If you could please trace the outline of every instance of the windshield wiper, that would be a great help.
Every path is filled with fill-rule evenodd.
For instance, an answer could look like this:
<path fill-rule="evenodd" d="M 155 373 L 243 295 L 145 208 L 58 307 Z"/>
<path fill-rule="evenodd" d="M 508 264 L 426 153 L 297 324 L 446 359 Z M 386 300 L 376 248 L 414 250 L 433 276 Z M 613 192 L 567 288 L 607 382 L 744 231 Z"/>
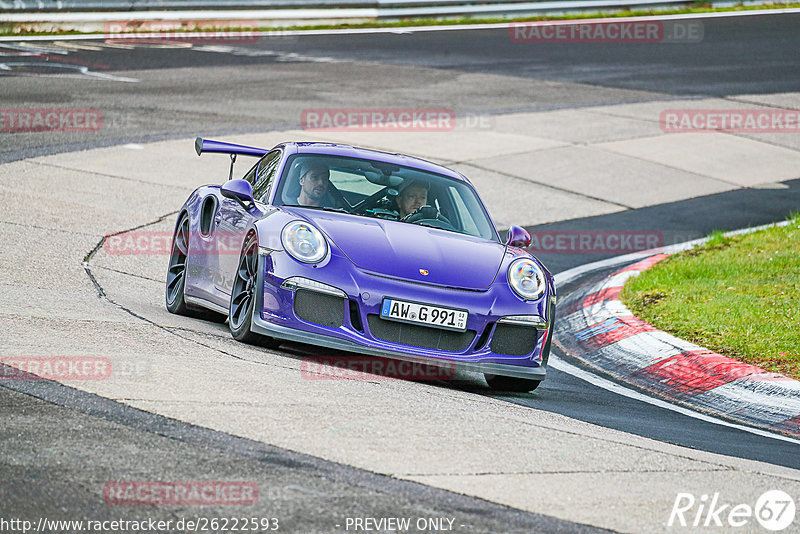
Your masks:
<path fill-rule="evenodd" d="M 419 221 L 410 224 L 415 224 L 419 226 L 422 226 L 437 229 L 448 231 L 451 231 L 459 233 L 455 228 L 444 228 L 444 227 Z"/>
<path fill-rule="evenodd" d="M 343 208 L 338 208 L 323 206 L 314 206 L 285 204 L 284 203 L 283 207 L 298 207 L 308 209 L 337 212 L 344 213 L 351 213 Z"/>

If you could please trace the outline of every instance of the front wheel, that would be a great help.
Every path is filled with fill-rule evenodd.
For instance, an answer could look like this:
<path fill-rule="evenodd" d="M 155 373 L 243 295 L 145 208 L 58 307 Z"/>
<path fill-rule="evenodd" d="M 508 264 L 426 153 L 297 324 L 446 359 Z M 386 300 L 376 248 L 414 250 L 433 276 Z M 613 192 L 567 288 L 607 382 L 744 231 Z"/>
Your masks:
<path fill-rule="evenodd" d="M 245 343 L 265 345 L 275 349 L 280 341 L 254 333 L 251 329 L 253 311 L 257 293 L 261 288 L 257 288 L 258 250 L 258 243 L 255 234 L 250 234 L 245 241 L 238 265 L 232 289 L 229 310 L 229 329 L 234 339 Z"/>
<path fill-rule="evenodd" d="M 530 392 L 536 389 L 542 381 L 539 380 L 526 379 L 485 373 L 484 376 L 487 383 L 493 390 L 509 392 Z"/>

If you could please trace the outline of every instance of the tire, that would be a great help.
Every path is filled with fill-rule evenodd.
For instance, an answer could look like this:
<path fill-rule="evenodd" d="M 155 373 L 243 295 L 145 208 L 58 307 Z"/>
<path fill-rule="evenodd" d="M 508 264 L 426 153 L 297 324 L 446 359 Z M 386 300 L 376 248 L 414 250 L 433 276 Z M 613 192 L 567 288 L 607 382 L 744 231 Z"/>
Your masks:
<path fill-rule="evenodd" d="M 276 349 L 280 342 L 272 338 L 255 333 L 251 330 L 253 310 L 255 303 L 255 293 L 257 289 L 258 251 L 258 243 L 255 234 L 250 233 L 246 238 L 243 246 L 232 288 L 229 309 L 229 327 L 232 337 L 238 341 L 250 344 L 257 344 Z"/>
<path fill-rule="evenodd" d="M 171 313 L 220 323 L 224 323 L 226 316 L 207 309 L 192 307 L 185 302 L 185 283 L 190 234 L 188 215 L 182 214 L 173 237 L 165 291 L 165 301 L 167 310 Z"/>
<path fill-rule="evenodd" d="M 171 313 L 186 316 L 190 315 L 184 296 L 187 260 L 189 249 L 189 220 L 187 214 L 182 214 L 173 237 L 170 255 L 165 292 L 166 309 Z"/>
<path fill-rule="evenodd" d="M 484 376 L 486 381 L 490 388 L 497 391 L 514 392 L 530 392 L 536 389 L 540 385 L 541 380 L 524 379 L 520 378 L 485 373 Z"/>

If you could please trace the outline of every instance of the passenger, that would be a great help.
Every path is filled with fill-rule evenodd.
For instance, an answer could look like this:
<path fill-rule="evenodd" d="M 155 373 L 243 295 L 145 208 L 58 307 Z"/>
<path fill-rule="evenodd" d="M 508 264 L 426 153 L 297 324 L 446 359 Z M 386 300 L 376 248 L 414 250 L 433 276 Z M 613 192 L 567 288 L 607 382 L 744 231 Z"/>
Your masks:
<path fill-rule="evenodd" d="M 301 189 L 297 199 L 297 204 L 301 206 L 311 206 L 320 207 L 325 203 L 330 186 L 330 172 L 328 168 L 324 163 L 317 161 L 310 161 L 301 165 L 301 171 L 299 181 Z"/>

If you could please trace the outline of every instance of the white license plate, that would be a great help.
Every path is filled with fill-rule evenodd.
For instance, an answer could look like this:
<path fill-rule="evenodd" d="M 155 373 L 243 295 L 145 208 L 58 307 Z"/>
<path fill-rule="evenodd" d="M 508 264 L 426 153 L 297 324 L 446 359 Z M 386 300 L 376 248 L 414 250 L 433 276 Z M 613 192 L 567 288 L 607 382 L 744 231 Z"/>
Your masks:
<path fill-rule="evenodd" d="M 381 317 L 386 319 L 425 325 L 452 330 L 465 331 L 468 317 L 467 311 L 441 307 L 425 304 L 386 298 L 382 302 Z"/>

